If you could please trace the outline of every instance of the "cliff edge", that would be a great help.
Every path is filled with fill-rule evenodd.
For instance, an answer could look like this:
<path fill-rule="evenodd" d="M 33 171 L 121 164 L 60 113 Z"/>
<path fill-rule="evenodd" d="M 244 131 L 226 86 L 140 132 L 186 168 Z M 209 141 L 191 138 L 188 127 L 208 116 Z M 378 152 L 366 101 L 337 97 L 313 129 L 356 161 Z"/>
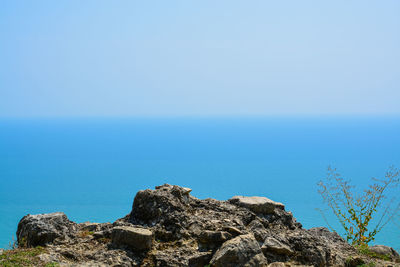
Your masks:
<path fill-rule="evenodd" d="M 65 214 L 60 212 L 47 214 L 27 215 L 19 221 L 17 233 L 18 247 L 14 251 L 28 251 L 36 247 L 34 258 L 31 262 L 34 266 L 179 266 L 202 267 L 206 266 L 225 267 L 250 266 L 364 266 L 398 266 L 399 256 L 392 248 L 378 245 L 375 253 L 385 255 L 387 260 L 371 258 L 361 254 L 337 234 L 323 227 L 306 229 L 286 210 L 284 205 L 264 197 L 252 197 L 236 196 L 226 201 L 219 201 L 212 199 L 201 200 L 190 195 L 192 189 L 165 184 L 152 190 L 143 190 L 136 194 L 130 214 L 112 223 L 75 223 L 69 220 Z M 0 266 L 5 266 L 6 261 L 12 256 L 13 251 L 2 251 L 0 255 Z"/>

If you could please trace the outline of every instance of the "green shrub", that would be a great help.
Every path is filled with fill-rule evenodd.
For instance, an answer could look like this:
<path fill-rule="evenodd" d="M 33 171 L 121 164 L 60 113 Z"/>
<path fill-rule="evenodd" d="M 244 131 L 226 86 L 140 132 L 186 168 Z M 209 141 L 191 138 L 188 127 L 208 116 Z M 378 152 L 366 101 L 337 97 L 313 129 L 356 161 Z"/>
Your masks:
<path fill-rule="evenodd" d="M 384 202 L 388 190 L 399 185 L 399 170 L 391 166 L 386 173 L 385 178 L 381 179 L 372 178 L 374 182 L 361 194 L 354 193 L 354 186 L 350 185 L 350 182 L 341 177 L 336 170 L 328 166 L 328 175 L 326 180 L 318 182 L 319 192 L 327 204 L 331 209 L 340 223 L 344 230 L 347 241 L 354 245 L 362 246 L 367 244 L 374 239 L 376 234 L 380 232 L 383 227 L 393 218 L 393 216 L 399 213 L 400 204 L 393 199 L 385 203 Z M 372 218 L 376 222 L 374 226 L 370 225 Z M 327 222 L 326 216 L 321 212 Z"/>

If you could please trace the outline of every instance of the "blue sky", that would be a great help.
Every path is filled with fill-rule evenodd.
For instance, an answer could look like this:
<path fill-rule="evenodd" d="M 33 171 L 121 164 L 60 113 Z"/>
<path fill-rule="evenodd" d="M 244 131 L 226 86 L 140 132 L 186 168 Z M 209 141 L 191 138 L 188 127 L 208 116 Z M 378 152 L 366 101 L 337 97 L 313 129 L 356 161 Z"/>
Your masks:
<path fill-rule="evenodd" d="M 208 1 L 93 1 L 26 1 L 2 0 L 0 6 L 0 117 L 117 116 L 214 116 L 313 115 L 387 115 L 400 114 L 400 1 L 344 1 L 340 0 L 330 1 Z"/>

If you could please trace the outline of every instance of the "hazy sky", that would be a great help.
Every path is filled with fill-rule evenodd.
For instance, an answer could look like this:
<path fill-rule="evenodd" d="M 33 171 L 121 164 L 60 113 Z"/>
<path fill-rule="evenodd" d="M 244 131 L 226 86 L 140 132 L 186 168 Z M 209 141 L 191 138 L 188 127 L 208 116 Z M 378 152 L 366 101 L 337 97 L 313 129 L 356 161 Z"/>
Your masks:
<path fill-rule="evenodd" d="M 280 1 L 187 0 L 175 1 L 123 1 L 1 0 L 0 5 L 0 117 L 49 116 L 207 116 L 245 115 L 400 114 L 400 0 L 387 1 L 346 0 L 324 1 L 290 0 Z"/>

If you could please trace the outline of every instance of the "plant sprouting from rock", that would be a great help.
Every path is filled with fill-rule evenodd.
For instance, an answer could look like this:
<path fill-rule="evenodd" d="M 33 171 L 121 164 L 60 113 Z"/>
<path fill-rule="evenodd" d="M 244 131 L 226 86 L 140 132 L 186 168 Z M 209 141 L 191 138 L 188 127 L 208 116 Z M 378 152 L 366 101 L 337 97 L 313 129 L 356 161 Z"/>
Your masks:
<path fill-rule="evenodd" d="M 390 167 L 383 179 L 372 178 L 373 182 L 368 188 L 361 193 L 354 192 L 355 187 L 350 184 L 349 180 L 345 180 L 334 168 L 328 167 L 328 174 L 326 180 L 318 182 L 319 192 L 338 220 L 344 230 L 347 241 L 354 245 L 366 245 L 371 241 L 373 241 L 376 235 L 395 215 L 399 213 L 400 203 L 396 202 L 396 198 L 387 199 L 389 190 L 398 186 L 400 173 L 398 169 Z M 327 219 L 322 212 L 325 220 Z"/>

